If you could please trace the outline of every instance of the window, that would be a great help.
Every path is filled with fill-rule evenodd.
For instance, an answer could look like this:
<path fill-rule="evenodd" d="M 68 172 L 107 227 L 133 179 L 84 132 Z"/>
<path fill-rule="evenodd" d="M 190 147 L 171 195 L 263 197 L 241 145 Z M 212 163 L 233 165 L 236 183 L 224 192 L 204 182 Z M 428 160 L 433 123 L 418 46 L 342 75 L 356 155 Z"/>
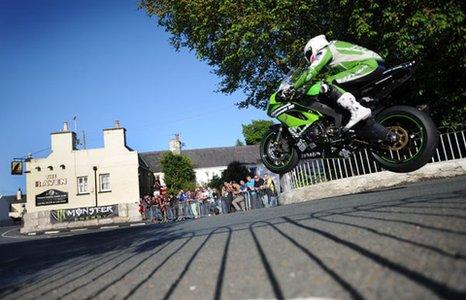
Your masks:
<path fill-rule="evenodd" d="M 100 191 L 109 191 L 111 190 L 110 183 L 110 175 L 108 174 L 101 174 L 99 175 L 100 181 Z"/>
<path fill-rule="evenodd" d="M 81 194 L 88 193 L 88 177 L 86 176 L 81 176 L 83 177 L 78 177 L 77 180 L 78 194 Z"/>

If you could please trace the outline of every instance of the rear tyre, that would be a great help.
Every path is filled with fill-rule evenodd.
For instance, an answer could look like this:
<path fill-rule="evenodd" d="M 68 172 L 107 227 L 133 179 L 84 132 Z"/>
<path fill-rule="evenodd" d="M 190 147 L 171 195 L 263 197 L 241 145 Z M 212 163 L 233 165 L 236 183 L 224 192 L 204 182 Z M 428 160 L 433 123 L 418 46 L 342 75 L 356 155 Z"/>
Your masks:
<path fill-rule="evenodd" d="M 278 139 L 279 126 L 273 126 L 267 131 L 262 140 L 260 146 L 260 153 L 261 159 L 267 169 L 274 173 L 283 174 L 292 170 L 299 162 L 299 155 L 292 142 L 285 132 L 283 132 Z"/>
<path fill-rule="evenodd" d="M 414 171 L 420 168 L 430 161 L 438 144 L 438 133 L 435 125 L 429 115 L 412 107 L 406 106 L 395 106 L 384 110 L 376 116 L 376 120 L 382 125 L 397 135 L 398 140 L 393 144 L 378 150 L 374 150 L 372 153 L 375 159 L 381 167 L 389 171 L 402 173 Z"/>

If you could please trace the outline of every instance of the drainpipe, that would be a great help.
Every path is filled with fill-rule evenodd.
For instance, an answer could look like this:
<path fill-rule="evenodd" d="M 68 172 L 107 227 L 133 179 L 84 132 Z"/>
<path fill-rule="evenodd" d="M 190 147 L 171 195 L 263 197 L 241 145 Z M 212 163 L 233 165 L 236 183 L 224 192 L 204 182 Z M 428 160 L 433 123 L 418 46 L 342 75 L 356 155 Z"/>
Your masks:
<path fill-rule="evenodd" d="M 97 182 L 97 166 L 94 166 L 93 168 L 94 172 L 95 186 L 94 193 L 95 191 L 95 205 L 97 208 L 98 204 L 98 197 L 97 193 L 98 189 Z"/>

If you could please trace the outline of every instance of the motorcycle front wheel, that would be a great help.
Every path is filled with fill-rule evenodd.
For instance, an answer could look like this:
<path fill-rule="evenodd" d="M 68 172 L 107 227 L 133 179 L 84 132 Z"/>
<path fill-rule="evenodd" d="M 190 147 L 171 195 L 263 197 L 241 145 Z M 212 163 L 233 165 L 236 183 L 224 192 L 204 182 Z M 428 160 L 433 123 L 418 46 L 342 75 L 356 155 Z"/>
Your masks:
<path fill-rule="evenodd" d="M 415 108 L 407 106 L 395 106 L 384 110 L 375 117 L 378 122 L 397 136 L 397 141 L 388 146 L 373 150 L 372 154 L 381 167 L 389 171 L 402 173 L 414 171 L 422 167 L 431 160 L 438 143 L 438 134 L 436 126 L 430 117 L 425 113 Z"/>
<path fill-rule="evenodd" d="M 260 146 L 260 153 L 261 159 L 267 169 L 274 173 L 283 174 L 292 170 L 299 162 L 299 154 L 288 137 L 285 132 L 282 132 L 279 137 L 279 131 L 278 126 L 274 126 L 267 131 L 262 140 Z"/>

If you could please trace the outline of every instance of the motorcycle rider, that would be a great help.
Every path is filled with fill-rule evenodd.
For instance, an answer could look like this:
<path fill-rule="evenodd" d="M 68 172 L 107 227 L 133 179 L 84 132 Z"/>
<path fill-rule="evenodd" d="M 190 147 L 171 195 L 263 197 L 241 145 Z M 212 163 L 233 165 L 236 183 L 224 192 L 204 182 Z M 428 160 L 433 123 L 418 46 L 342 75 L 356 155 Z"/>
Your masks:
<path fill-rule="evenodd" d="M 365 48 L 347 42 L 335 40 L 329 42 L 324 35 L 318 35 L 308 41 L 304 48 L 304 55 L 306 60 L 309 64 L 309 68 L 301 74 L 299 78 L 284 93 L 291 93 L 305 86 L 308 87 L 312 80 L 325 66 L 329 71 L 325 79 L 325 83 L 321 85 L 321 93 L 328 95 L 330 99 L 335 100 L 343 108 L 349 110 L 351 117 L 349 121 L 342 130 L 346 131 L 362 120 L 368 119 L 371 115 L 371 110 L 361 105 L 352 94 L 344 90 L 344 88 L 355 84 L 369 81 L 385 70 L 384 61 L 378 54 Z"/>

